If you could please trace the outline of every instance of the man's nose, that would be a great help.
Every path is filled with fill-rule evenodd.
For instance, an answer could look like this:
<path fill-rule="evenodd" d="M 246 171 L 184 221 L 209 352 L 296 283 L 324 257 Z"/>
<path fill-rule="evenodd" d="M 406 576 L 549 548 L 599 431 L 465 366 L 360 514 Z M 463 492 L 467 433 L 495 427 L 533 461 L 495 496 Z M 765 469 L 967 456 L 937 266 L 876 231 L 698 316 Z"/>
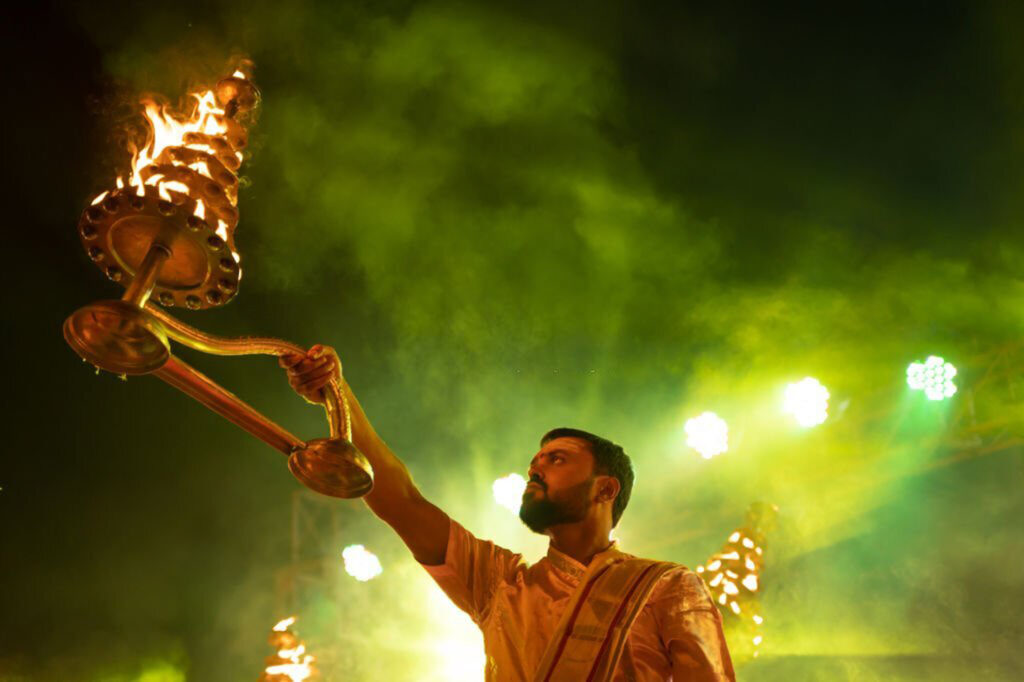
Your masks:
<path fill-rule="evenodd" d="M 528 470 L 528 480 L 538 480 L 543 482 L 543 474 L 540 468 L 537 464 L 531 464 Z"/>

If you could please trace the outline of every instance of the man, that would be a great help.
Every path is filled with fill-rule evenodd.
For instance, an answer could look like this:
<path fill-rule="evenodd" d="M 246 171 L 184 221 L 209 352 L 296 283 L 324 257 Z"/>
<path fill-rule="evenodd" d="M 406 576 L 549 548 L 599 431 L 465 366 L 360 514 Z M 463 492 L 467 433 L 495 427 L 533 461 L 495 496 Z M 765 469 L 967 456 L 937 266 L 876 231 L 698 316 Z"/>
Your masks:
<path fill-rule="evenodd" d="M 683 566 L 637 558 L 620 551 L 608 537 L 629 501 L 633 480 L 630 460 L 619 446 L 595 435 L 574 429 L 557 429 L 546 434 L 528 469 L 529 480 L 519 515 L 528 528 L 551 538 L 547 557 L 531 566 L 520 555 L 477 538 L 420 495 L 407 469 L 376 433 L 350 388 L 341 380 L 340 363 L 332 349 L 316 345 L 305 354 L 281 357 L 292 387 L 309 402 L 321 402 L 321 388 L 334 377 L 340 381 L 352 411 L 353 440 L 375 469 L 375 487 L 364 498 L 371 510 L 396 531 L 414 555 L 457 606 L 468 613 L 484 634 L 487 680 L 525 682 L 721 681 L 735 679 L 722 631 L 721 618 L 701 578 Z"/>

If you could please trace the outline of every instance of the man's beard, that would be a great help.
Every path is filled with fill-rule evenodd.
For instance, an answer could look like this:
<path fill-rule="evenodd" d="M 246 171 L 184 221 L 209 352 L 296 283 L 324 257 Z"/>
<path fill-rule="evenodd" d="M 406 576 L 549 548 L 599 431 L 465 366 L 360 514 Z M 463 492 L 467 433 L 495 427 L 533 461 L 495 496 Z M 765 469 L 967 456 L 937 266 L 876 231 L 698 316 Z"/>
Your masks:
<path fill-rule="evenodd" d="M 519 516 L 522 522 L 533 532 L 542 533 L 552 526 L 579 522 L 585 519 L 590 506 L 589 495 L 592 479 L 589 479 L 567 489 L 559 495 L 562 499 L 556 501 L 548 497 L 545 488 L 543 496 L 524 496 L 520 507 Z"/>

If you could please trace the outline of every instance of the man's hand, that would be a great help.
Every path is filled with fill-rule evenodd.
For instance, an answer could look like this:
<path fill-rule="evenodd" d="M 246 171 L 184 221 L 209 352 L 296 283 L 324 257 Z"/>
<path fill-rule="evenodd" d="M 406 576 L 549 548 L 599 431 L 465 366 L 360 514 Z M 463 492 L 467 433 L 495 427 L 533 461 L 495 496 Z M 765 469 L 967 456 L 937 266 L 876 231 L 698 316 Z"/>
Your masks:
<path fill-rule="evenodd" d="M 304 354 L 289 354 L 278 357 L 280 366 L 286 369 L 290 386 L 309 403 L 322 404 L 324 400 L 322 389 L 333 379 L 341 380 L 341 363 L 334 348 L 318 344 L 313 346 Z"/>

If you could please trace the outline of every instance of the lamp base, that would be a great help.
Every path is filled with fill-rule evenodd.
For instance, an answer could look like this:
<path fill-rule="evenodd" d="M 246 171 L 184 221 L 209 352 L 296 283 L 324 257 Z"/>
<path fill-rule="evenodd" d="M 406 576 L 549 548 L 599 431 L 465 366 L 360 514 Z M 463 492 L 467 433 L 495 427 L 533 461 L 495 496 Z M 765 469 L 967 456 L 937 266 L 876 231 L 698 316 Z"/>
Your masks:
<path fill-rule="evenodd" d="M 350 442 L 341 438 L 322 438 L 309 441 L 306 448 L 294 451 L 289 457 L 288 466 L 293 475 L 308 488 L 324 495 L 341 498 L 356 498 L 367 494 L 373 487 L 372 469 L 366 457 Z"/>
<path fill-rule="evenodd" d="M 155 371 L 166 363 L 170 355 L 168 339 L 160 323 L 143 309 L 122 300 L 107 300 L 92 303 L 78 310 L 66 319 L 63 328 L 64 337 L 73 350 L 85 360 L 102 369 L 117 374 L 140 375 Z"/>

